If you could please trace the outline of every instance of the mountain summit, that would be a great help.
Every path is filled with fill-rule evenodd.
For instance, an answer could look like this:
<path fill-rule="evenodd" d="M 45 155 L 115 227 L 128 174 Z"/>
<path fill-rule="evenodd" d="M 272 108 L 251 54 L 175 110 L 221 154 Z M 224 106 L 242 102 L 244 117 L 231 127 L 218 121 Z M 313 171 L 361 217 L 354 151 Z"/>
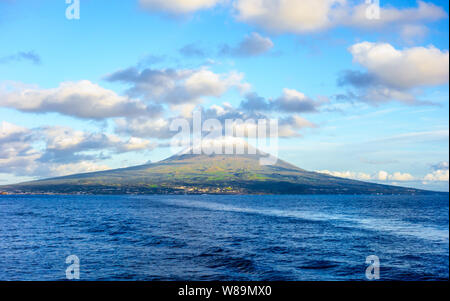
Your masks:
<path fill-rule="evenodd" d="M 1 190 L 11 193 L 36 193 L 91 194 L 240 194 L 424 194 L 433 192 L 416 189 L 370 183 L 331 176 L 314 172 L 307 171 L 278 159 L 274 165 L 260 165 L 260 158 L 268 155 L 257 150 L 255 154 L 234 155 L 200 154 L 193 154 L 196 149 L 190 149 L 159 162 L 133 167 L 74 175 L 36 181 L 0 187 Z"/>

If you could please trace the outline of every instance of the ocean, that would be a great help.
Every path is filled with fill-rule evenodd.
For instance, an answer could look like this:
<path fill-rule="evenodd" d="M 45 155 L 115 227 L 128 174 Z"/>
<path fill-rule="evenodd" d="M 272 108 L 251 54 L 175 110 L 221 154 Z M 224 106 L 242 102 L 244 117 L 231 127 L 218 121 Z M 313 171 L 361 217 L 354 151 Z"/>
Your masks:
<path fill-rule="evenodd" d="M 0 280 L 66 280 L 67 257 L 74 254 L 79 260 L 79 280 L 299 280 L 367 280 L 366 271 L 370 265 L 365 259 L 372 255 L 379 259 L 379 280 L 449 280 L 449 195 L 415 196 L 306 195 L 286 196 L 219 196 L 215 195 L 177 196 L 18 196 L 0 196 Z"/>

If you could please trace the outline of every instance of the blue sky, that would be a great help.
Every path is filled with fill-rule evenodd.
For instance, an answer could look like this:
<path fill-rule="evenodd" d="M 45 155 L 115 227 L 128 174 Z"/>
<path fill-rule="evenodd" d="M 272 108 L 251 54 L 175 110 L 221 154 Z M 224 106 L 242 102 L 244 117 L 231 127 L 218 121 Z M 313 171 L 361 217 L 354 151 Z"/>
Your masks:
<path fill-rule="evenodd" d="M 67 20 L 65 0 L 51 1 L 0 0 L 0 174 L 0 184 L 79 172 L 141 164 L 163 159 L 169 155 L 165 121 L 190 112 L 195 105 L 218 115 L 225 110 L 231 116 L 253 116 L 257 114 L 284 119 L 284 128 L 291 133 L 280 140 L 279 157 L 306 169 L 375 182 L 448 191 L 448 35 L 448 1 L 381 1 L 380 19 L 369 20 L 364 13 L 368 7 L 364 1 L 300 0 L 279 1 L 243 0 L 204 0 L 198 1 L 162 0 L 134 0 L 126 1 L 80 0 L 80 20 Z M 267 105 L 270 109 L 259 112 L 257 104 Z M 250 100 L 253 106 L 243 107 L 243 102 Z M 152 114 L 141 114 L 137 110 L 146 110 Z"/>

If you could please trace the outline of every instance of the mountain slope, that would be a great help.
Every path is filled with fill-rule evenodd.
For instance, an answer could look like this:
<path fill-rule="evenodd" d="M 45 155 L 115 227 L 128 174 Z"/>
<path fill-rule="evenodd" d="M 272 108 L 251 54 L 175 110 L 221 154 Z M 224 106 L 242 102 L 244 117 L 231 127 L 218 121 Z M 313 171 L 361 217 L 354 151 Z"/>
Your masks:
<path fill-rule="evenodd" d="M 376 184 L 335 177 L 307 171 L 280 160 L 274 166 L 260 166 L 259 161 L 260 155 L 203 155 L 179 154 L 160 162 L 127 168 L 60 177 L 0 187 L 0 189 L 12 193 L 61 193 L 74 194 L 78 193 L 101 194 L 125 194 L 129 193 L 148 194 L 163 194 L 167 193 L 184 194 L 212 193 L 221 194 L 378 194 L 424 194 L 432 192 L 415 189 Z"/>

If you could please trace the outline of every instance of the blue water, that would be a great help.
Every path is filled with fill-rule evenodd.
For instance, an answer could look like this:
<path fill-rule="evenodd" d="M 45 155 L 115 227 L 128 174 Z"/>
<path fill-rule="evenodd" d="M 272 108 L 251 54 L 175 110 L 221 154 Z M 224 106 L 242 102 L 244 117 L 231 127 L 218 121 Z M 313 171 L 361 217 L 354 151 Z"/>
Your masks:
<path fill-rule="evenodd" d="M 65 280 L 66 256 L 75 255 L 80 259 L 80 280 L 365 280 L 366 257 L 373 254 L 380 258 L 380 280 L 447 280 L 449 276 L 449 207 L 448 196 L 0 196 L 0 280 Z"/>

